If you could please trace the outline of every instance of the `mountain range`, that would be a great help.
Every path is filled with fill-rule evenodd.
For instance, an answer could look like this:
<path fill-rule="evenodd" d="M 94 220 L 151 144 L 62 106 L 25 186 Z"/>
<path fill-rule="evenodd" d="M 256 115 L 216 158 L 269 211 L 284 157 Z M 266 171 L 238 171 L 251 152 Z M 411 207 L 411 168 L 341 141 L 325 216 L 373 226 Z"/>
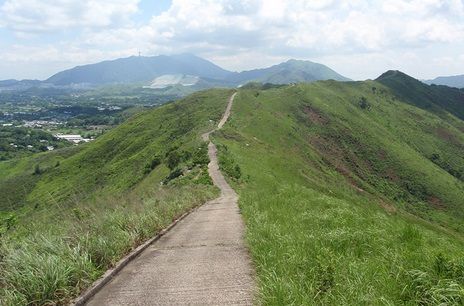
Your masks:
<path fill-rule="evenodd" d="M 458 75 L 454 76 L 441 76 L 431 80 L 425 80 L 424 82 L 429 85 L 433 84 L 438 85 L 445 85 L 451 87 L 464 88 L 464 75 Z"/>
<path fill-rule="evenodd" d="M 150 57 L 134 56 L 101 62 L 94 64 L 79 66 L 59 72 L 44 81 L 31 80 L 18 81 L 14 80 L 0 81 L 0 88 L 16 89 L 29 88 L 34 86 L 49 87 L 92 87 L 111 84 L 139 84 L 153 88 L 163 88 L 177 85 L 194 86 L 200 89 L 218 86 L 235 87 L 251 81 L 256 81 L 264 83 L 284 84 L 302 82 L 308 82 L 331 79 L 341 81 L 350 80 L 326 66 L 309 61 L 295 60 L 290 60 L 271 67 L 240 72 L 234 72 L 226 70 L 200 57 L 190 54 L 169 55 L 162 55 Z"/>

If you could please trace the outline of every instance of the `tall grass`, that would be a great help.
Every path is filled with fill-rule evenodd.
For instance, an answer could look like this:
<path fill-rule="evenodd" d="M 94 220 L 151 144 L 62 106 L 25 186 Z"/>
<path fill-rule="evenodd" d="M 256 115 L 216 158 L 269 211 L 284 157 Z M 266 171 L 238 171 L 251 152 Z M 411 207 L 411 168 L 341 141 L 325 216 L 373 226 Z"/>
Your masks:
<path fill-rule="evenodd" d="M 447 143 L 429 131 L 430 126 L 442 126 L 464 141 L 464 135 L 436 116 L 401 102 L 375 82 L 349 83 L 319 82 L 260 91 L 241 90 L 235 100 L 232 115 L 225 128 L 215 135 L 215 141 L 228 149 L 226 153 L 240 168 L 243 179 L 237 182 L 229 172 L 229 179 L 240 195 L 240 206 L 247 225 L 247 240 L 256 269 L 260 300 L 262 305 L 464 305 L 463 249 L 463 183 L 425 158 L 433 151 L 446 156 L 449 163 L 463 167 L 462 144 Z M 363 95 L 371 105 L 369 109 L 361 108 L 358 102 Z M 384 91 L 373 95 L 373 86 Z M 449 123 L 458 125 L 463 123 L 454 119 Z"/>
<path fill-rule="evenodd" d="M 41 222 L 29 228 L 29 235 L 25 238 L 6 237 L 0 248 L 0 305 L 64 305 L 95 280 L 107 269 L 116 263 L 122 256 L 169 224 L 174 219 L 186 211 L 214 196 L 215 192 L 212 187 L 202 186 L 178 186 L 175 188 L 167 187 L 148 193 L 127 195 L 119 198 L 111 197 L 97 199 L 93 205 L 80 204 L 71 210 L 63 211 L 61 215 L 54 215 L 49 221 L 55 218 L 61 218 L 56 225 L 46 225 Z"/>
<path fill-rule="evenodd" d="M 240 204 L 248 226 L 247 237 L 257 270 L 261 302 L 265 305 L 397 305 L 461 305 L 464 301 L 464 266 L 461 257 L 463 244 L 452 242 L 433 230 L 427 230 L 382 212 L 372 203 L 370 208 L 363 203 L 357 207 L 348 199 L 342 199 L 297 185 L 283 184 L 275 191 L 267 189 L 256 193 L 242 192 Z M 440 252 L 449 254 L 449 258 L 442 256 Z"/>

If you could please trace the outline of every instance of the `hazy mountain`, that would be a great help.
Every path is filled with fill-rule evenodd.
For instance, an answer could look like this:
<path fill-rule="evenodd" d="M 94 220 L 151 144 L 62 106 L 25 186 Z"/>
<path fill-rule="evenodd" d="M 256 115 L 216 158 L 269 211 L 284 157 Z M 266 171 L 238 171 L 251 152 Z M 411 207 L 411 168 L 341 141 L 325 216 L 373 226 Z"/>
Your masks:
<path fill-rule="evenodd" d="M 151 57 L 147 57 L 135 56 L 108 61 L 104 61 L 99 63 L 81 66 L 60 72 L 45 81 L 57 85 L 67 85 L 79 83 L 88 83 L 98 85 L 116 83 L 126 83 L 149 82 L 158 77 L 165 75 L 172 75 L 179 74 L 192 75 L 206 78 L 221 79 L 226 77 L 231 73 L 208 61 L 196 56 L 189 54 L 183 54 L 170 56 L 163 55 Z"/>
<path fill-rule="evenodd" d="M 331 79 L 339 81 L 348 81 L 351 80 L 339 74 L 325 65 L 308 61 L 297 60 L 291 59 L 286 62 L 266 68 L 241 72 L 230 76 L 228 80 L 235 83 L 245 83 L 251 81 L 256 81 L 264 83 L 283 84 L 306 82 Z"/>
<path fill-rule="evenodd" d="M 81 89 L 110 84 L 129 84 L 140 83 L 144 86 L 158 88 L 160 83 L 164 87 L 182 85 L 186 82 L 191 87 L 188 91 L 214 87 L 233 87 L 253 81 L 264 83 L 283 84 L 318 81 L 331 79 L 339 81 L 346 81 L 350 80 L 324 65 L 308 61 L 292 60 L 266 68 L 239 72 L 228 71 L 207 60 L 191 54 L 181 54 L 169 56 L 164 55 L 149 57 L 135 56 L 80 66 L 57 73 L 44 81 L 20 81 L 12 80 L 0 81 L 0 89 L 26 89 L 32 87 L 50 87 L 50 86 Z M 179 76 L 187 79 L 182 81 Z"/>
<path fill-rule="evenodd" d="M 448 86 L 460 88 L 464 88 L 464 75 L 458 75 L 454 76 L 441 76 L 436 78 L 432 80 L 427 80 L 423 81 L 427 84 L 444 85 Z"/>
<path fill-rule="evenodd" d="M 214 85 L 229 86 L 234 86 L 252 81 L 266 83 L 283 84 L 332 79 L 340 81 L 350 80 L 324 65 L 308 61 L 292 60 L 267 68 L 251 70 L 242 72 L 230 72 L 206 60 L 191 54 L 169 56 L 162 55 L 153 57 L 132 57 L 102 62 L 95 64 L 80 66 L 58 73 L 45 81 L 57 85 L 66 85 L 84 83 L 99 85 L 113 83 L 124 83 L 147 82 L 151 83 L 158 78 L 166 79 L 173 75 L 188 75 L 196 77 Z"/>

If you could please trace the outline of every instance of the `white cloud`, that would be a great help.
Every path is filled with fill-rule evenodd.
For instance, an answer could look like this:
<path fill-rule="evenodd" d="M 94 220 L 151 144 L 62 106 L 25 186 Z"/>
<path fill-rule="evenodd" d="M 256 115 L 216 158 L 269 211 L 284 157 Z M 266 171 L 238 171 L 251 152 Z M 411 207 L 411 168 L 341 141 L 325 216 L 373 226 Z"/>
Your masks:
<path fill-rule="evenodd" d="M 120 55 L 136 54 L 139 49 L 144 54 L 154 54 L 190 52 L 212 59 L 229 69 L 240 70 L 273 64 L 290 57 L 318 60 L 334 65 L 335 69 L 355 78 L 372 77 L 388 68 L 405 69 L 419 75 L 422 68 L 426 74 L 458 70 L 448 61 L 443 61 L 443 65 L 434 64 L 432 68 L 426 68 L 423 64 L 433 58 L 459 58 L 464 52 L 464 20 L 464 0 L 396 0 L 384 1 L 362 0 L 295 0 L 291 1 L 267 0 L 174 0 L 169 9 L 144 24 L 131 20 L 137 11 L 138 0 L 115 0 L 111 1 L 83 0 L 7 0 L 0 9 L 0 25 L 22 35 L 67 29 L 78 29 L 77 37 L 54 46 L 43 45 L 55 61 L 64 63 L 69 60 L 69 64 L 91 62 Z M 21 57 L 32 58 L 26 49 L 41 47 L 37 45 L 29 45 L 26 39 L 19 39 L 23 48 L 7 51 L 19 61 Z M 43 52 L 37 51 L 35 58 Z"/>
<path fill-rule="evenodd" d="M 169 45 L 173 48 L 195 49 L 199 45 L 205 45 L 220 50 L 224 48 L 247 48 L 254 51 L 259 50 L 271 55 L 298 54 L 310 56 L 314 55 L 379 51 L 385 48 L 414 47 L 429 43 L 451 42 L 464 38 L 464 15 L 461 1 L 415 0 L 411 1 L 393 0 L 394 4 L 386 5 L 382 2 L 368 1 L 303 1 L 251 0 L 233 1 L 228 0 L 216 1 L 174 0 L 170 9 L 159 16 L 154 17 L 144 31 L 153 44 Z M 463 18 L 449 18 L 455 16 Z"/>
<path fill-rule="evenodd" d="M 36 0 L 6 0 L 0 8 L 0 25 L 16 32 L 30 32 L 59 31 L 67 29 L 80 27 L 87 28 L 107 27 L 112 26 L 128 21 L 130 16 L 137 12 L 139 0 L 74 0 L 50 0 L 46 1 Z"/>

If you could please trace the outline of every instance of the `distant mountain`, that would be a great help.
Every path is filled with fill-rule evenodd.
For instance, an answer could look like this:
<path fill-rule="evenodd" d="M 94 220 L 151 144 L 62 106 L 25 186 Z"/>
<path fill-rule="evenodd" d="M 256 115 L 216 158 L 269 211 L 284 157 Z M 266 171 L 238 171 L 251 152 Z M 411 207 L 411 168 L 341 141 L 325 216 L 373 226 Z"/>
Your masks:
<path fill-rule="evenodd" d="M 35 86 L 40 86 L 42 82 L 38 80 L 20 80 L 8 79 L 10 80 L 6 80 L 0 81 L 0 91 L 2 91 L 2 89 L 17 90 L 25 90 Z"/>
<path fill-rule="evenodd" d="M 12 80 L 0 81 L 0 90 L 22 90 L 34 87 L 46 88 L 53 87 L 68 89 L 87 89 L 99 86 L 113 84 L 138 84 L 155 89 L 163 89 L 169 87 L 187 86 L 189 93 L 196 90 L 215 87 L 234 87 L 251 82 L 282 84 L 309 82 L 332 79 L 339 81 L 346 81 L 350 80 L 324 65 L 308 61 L 292 60 L 266 68 L 239 72 L 232 72 L 224 69 L 207 60 L 191 54 L 181 54 L 168 56 L 164 55 L 149 57 L 135 56 L 80 66 L 57 73 L 44 81 L 30 80 L 20 81 Z"/>
<path fill-rule="evenodd" d="M 432 80 L 425 80 L 424 82 L 427 84 L 444 85 L 452 87 L 463 88 L 464 88 L 464 75 L 458 75 L 454 76 L 444 76 L 438 77 Z"/>
<path fill-rule="evenodd" d="M 375 80 L 390 88 L 395 92 L 395 94 L 406 102 L 423 109 L 439 114 L 445 114 L 445 111 L 451 113 L 457 117 L 464 120 L 464 90 L 442 86 L 430 86 L 400 71 L 390 70 L 380 76 Z"/>
<path fill-rule="evenodd" d="M 351 80 L 339 74 L 325 65 L 308 61 L 290 59 L 286 62 L 263 69 L 258 69 L 237 73 L 229 76 L 227 80 L 234 83 L 244 83 L 252 81 L 256 81 L 264 83 L 283 84 L 306 82 L 311 82 L 321 80 L 326 80 L 331 79 L 339 81 L 348 81 Z"/>
<path fill-rule="evenodd" d="M 60 72 L 47 79 L 46 82 L 58 85 L 66 85 L 82 83 L 87 83 L 97 85 L 117 83 L 126 83 L 149 82 L 158 77 L 165 75 L 172 75 L 181 74 L 198 76 L 204 78 L 223 79 L 231 73 L 208 61 L 196 56 L 189 54 L 183 54 L 170 56 L 163 55 L 151 57 L 147 57 L 135 56 L 81 66 Z"/>

